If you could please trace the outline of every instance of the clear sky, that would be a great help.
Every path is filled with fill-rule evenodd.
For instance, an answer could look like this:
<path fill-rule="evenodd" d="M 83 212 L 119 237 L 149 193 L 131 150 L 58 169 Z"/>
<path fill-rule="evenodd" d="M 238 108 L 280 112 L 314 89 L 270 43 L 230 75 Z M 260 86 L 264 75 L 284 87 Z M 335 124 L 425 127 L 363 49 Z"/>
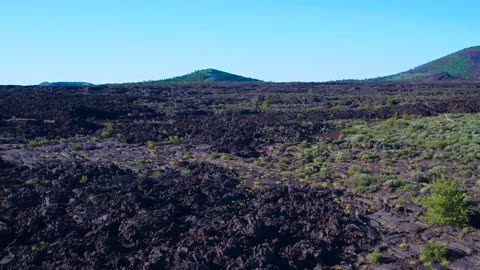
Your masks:
<path fill-rule="evenodd" d="M 0 84 L 37 84 L 44 81 L 86 81 L 96 83 L 140 81 L 165 78 L 205 68 L 212 68 L 269 81 L 322 81 L 349 78 L 366 78 L 400 72 L 466 47 L 480 45 L 480 1 L 402 0 L 289 0 L 167 0 L 5 0 L 0 3 Z"/>

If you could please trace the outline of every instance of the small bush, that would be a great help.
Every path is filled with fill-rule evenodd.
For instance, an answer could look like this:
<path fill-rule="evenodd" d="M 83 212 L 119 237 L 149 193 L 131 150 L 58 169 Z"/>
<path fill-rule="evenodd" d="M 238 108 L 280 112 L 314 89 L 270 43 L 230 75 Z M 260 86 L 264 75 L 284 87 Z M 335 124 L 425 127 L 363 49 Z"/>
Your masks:
<path fill-rule="evenodd" d="M 469 208 L 467 202 L 467 197 L 465 193 L 461 192 L 458 188 L 458 181 L 450 180 L 444 178 L 440 178 L 432 183 L 431 188 L 432 191 L 430 196 L 423 199 L 422 203 L 428 209 L 424 216 L 426 221 L 438 224 L 458 226 L 467 226 L 469 222 Z"/>
<path fill-rule="evenodd" d="M 378 251 L 374 251 L 376 252 L 373 252 L 367 255 L 367 261 L 370 263 L 374 264 L 378 264 L 381 260 L 382 256 L 381 255 Z"/>
<path fill-rule="evenodd" d="M 314 182 L 310 184 L 311 188 L 316 189 L 324 189 L 328 188 L 329 184 L 330 183 L 324 182 Z"/>
<path fill-rule="evenodd" d="M 169 136 L 167 139 L 167 141 L 171 143 L 176 145 L 180 145 L 183 141 L 183 139 L 181 137 L 177 136 Z"/>
<path fill-rule="evenodd" d="M 79 144 L 74 144 L 74 146 L 73 144 L 71 148 L 72 150 L 73 151 L 78 151 L 82 149 L 82 146 Z"/>
<path fill-rule="evenodd" d="M 350 168 L 349 166 L 348 173 L 353 176 L 354 175 L 362 173 L 364 173 L 367 171 L 364 171 L 361 167 L 357 166 L 351 166 Z"/>
<path fill-rule="evenodd" d="M 80 180 L 80 183 L 84 184 L 88 182 L 88 176 L 84 175 L 83 175 Z"/>
<path fill-rule="evenodd" d="M 374 161 L 379 159 L 378 155 L 372 150 L 367 150 L 369 151 L 362 152 L 359 156 L 360 159 L 363 160 L 370 161 Z"/>
<path fill-rule="evenodd" d="M 394 123 L 394 124 L 398 122 L 398 114 L 399 113 L 395 112 L 392 118 L 392 123 Z"/>
<path fill-rule="evenodd" d="M 386 106 L 390 107 L 391 106 L 393 105 L 394 101 L 392 97 L 391 96 L 387 96 L 386 99 Z"/>
<path fill-rule="evenodd" d="M 390 178 L 392 179 L 388 179 L 382 184 L 385 186 L 393 188 L 397 188 L 401 187 L 405 185 L 405 181 L 397 179 L 394 179 Z"/>
<path fill-rule="evenodd" d="M 313 159 L 317 157 L 320 157 L 322 153 L 322 150 L 316 145 L 309 148 L 305 148 L 303 151 L 303 157 L 306 159 Z"/>
<path fill-rule="evenodd" d="M 262 109 L 267 110 L 270 108 L 270 97 L 268 96 L 266 96 L 262 103 Z"/>
<path fill-rule="evenodd" d="M 28 141 L 28 146 L 31 147 L 38 147 L 45 146 L 47 143 L 48 142 L 46 138 L 38 138 L 40 139 L 32 140 Z"/>
<path fill-rule="evenodd" d="M 321 168 L 321 166 L 316 164 L 308 164 L 304 166 L 304 171 L 307 173 L 312 174 L 320 172 Z"/>
<path fill-rule="evenodd" d="M 259 97 L 257 96 L 258 97 L 254 97 L 252 100 L 252 106 L 255 108 L 253 109 L 258 109 L 259 105 Z"/>
<path fill-rule="evenodd" d="M 335 155 L 335 160 L 338 162 L 344 162 L 351 161 L 353 159 L 353 155 L 352 155 L 351 151 L 347 150 L 341 150 L 343 151 L 338 151 Z"/>
<path fill-rule="evenodd" d="M 146 146 L 151 149 L 154 149 L 156 145 L 155 142 L 154 142 L 150 140 L 146 142 Z"/>
<path fill-rule="evenodd" d="M 435 243 L 430 241 L 423 246 L 422 249 L 420 256 L 420 260 L 434 262 L 442 262 L 446 261 L 446 257 L 448 248 L 448 244 L 443 244 Z"/>
<path fill-rule="evenodd" d="M 327 166 L 328 167 L 322 167 L 319 172 L 318 176 L 324 179 L 331 179 L 333 178 L 333 174 L 331 169 Z"/>
<path fill-rule="evenodd" d="M 428 147 L 436 149 L 443 149 L 448 145 L 446 141 L 439 139 L 432 141 L 428 144 Z"/>
<path fill-rule="evenodd" d="M 257 158 L 254 162 L 255 165 L 259 166 L 263 166 L 267 165 L 267 161 L 266 161 L 265 157 L 261 156 Z M 223 160 L 228 160 L 231 158 L 226 155 L 224 156 L 228 159 L 224 159 L 220 158 Z"/>
<path fill-rule="evenodd" d="M 140 165 L 144 164 L 143 165 L 147 164 L 147 160 L 145 159 L 136 159 L 135 161 L 134 159 L 134 164 L 136 165 Z"/>
<path fill-rule="evenodd" d="M 370 186 L 374 183 L 373 182 L 372 178 L 368 175 L 363 173 L 359 173 L 350 177 L 350 179 L 349 179 L 354 191 L 357 192 L 371 192 L 373 188 Z"/>
<path fill-rule="evenodd" d="M 185 177 L 191 176 L 192 173 L 191 172 L 189 169 L 182 169 L 180 172 L 181 175 Z"/>
<path fill-rule="evenodd" d="M 109 124 L 108 122 L 103 130 L 102 129 L 101 136 L 104 138 L 111 137 L 113 133 L 114 129 L 113 123 L 109 122 Z"/>

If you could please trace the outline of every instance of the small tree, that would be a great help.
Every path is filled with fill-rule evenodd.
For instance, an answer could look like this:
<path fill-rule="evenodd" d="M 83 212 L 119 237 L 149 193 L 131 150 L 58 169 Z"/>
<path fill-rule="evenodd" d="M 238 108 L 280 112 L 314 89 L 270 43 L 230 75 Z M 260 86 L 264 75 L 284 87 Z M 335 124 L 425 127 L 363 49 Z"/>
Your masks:
<path fill-rule="evenodd" d="M 459 182 L 441 177 L 433 182 L 431 188 L 432 191 L 430 196 L 423 199 L 423 205 L 428 209 L 424 216 L 425 220 L 433 223 L 457 226 L 466 226 L 469 222 L 469 209 L 466 194 L 458 189 Z"/>
<path fill-rule="evenodd" d="M 258 109 L 259 103 L 259 97 L 257 96 L 253 98 L 252 101 L 252 106 L 255 108 L 253 109 Z"/>

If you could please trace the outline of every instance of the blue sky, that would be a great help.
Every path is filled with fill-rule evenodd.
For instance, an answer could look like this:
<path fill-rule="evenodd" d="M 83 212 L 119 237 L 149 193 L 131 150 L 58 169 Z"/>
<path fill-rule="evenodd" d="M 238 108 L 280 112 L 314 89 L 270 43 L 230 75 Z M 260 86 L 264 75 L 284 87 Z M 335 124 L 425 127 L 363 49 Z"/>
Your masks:
<path fill-rule="evenodd" d="M 349 78 L 365 78 L 400 72 L 466 47 L 480 45 L 480 1 L 378 0 L 338 0 L 334 1 L 306 0 L 231 0 L 205 1 L 193 0 L 158 1 L 150 0 L 81 0 L 77 1 L 51 0 L 14 0 L 1 2 L 0 31 L 0 84 L 35 84 L 45 81 L 86 81 L 98 83 L 140 81 L 165 78 L 204 68 L 213 68 L 270 81 L 322 81 Z"/>

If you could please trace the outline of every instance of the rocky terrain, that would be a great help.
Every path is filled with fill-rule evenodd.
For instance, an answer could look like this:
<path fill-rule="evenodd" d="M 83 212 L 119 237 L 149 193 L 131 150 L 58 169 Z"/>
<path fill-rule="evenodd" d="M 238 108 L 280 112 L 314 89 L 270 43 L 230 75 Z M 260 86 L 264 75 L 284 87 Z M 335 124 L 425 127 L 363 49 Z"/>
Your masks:
<path fill-rule="evenodd" d="M 411 83 L 277 83 L 246 82 L 240 83 L 149 84 L 69 87 L 38 86 L 26 87 L 0 86 L 0 269 L 109 269 L 114 268 L 137 269 L 421 269 L 426 267 L 460 269 L 480 268 L 480 243 L 478 206 L 480 145 L 480 98 L 480 83 L 453 82 Z M 427 210 L 418 198 L 427 197 L 432 193 L 432 182 L 439 174 L 462 181 L 461 191 L 468 195 L 469 213 L 466 227 L 431 223 L 423 217 Z M 429 257 L 425 250 L 430 242 L 446 246 L 446 253 L 441 258 Z"/>

